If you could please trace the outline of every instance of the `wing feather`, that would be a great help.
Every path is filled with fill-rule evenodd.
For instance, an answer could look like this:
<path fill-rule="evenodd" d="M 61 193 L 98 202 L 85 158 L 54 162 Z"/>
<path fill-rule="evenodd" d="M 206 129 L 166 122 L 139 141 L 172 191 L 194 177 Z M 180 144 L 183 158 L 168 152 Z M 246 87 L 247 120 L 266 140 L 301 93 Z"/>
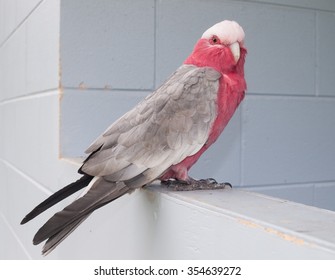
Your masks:
<path fill-rule="evenodd" d="M 92 152 L 99 148 L 81 167 L 84 172 L 93 176 L 107 176 L 108 180 L 117 181 L 140 182 L 149 182 L 157 178 L 169 167 L 180 162 L 188 156 L 195 154 L 205 144 L 211 128 L 217 114 L 216 101 L 219 84 L 220 73 L 209 67 L 200 68 L 190 65 L 183 65 L 159 88 L 147 97 L 135 107 L 116 121 L 88 148 L 87 152 Z"/>

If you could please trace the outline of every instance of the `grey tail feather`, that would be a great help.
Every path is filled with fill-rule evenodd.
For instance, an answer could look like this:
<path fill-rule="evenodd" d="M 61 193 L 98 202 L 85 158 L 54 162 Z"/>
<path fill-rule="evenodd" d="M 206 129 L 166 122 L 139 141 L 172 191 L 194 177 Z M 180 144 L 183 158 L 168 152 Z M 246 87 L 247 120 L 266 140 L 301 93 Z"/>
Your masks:
<path fill-rule="evenodd" d="M 43 249 L 42 253 L 45 255 L 52 251 L 56 247 L 94 211 L 121 196 L 132 191 L 131 189 L 121 182 L 117 183 L 107 181 L 100 177 L 92 186 L 88 192 L 84 196 L 79 198 L 66 207 L 61 211 L 57 213 L 48 220 L 38 231 L 34 237 L 33 244 L 36 245 L 48 239 Z"/>
<path fill-rule="evenodd" d="M 55 235 L 50 237 L 44 245 L 42 250 L 42 254 L 45 256 L 52 252 L 65 238 L 69 235 L 84 221 L 88 218 L 90 214 L 87 214 L 87 215 L 75 221 L 71 224 L 66 227 Z"/>
<path fill-rule="evenodd" d="M 21 224 L 25 224 L 26 223 L 37 216 L 57 203 L 88 185 L 94 177 L 86 174 L 84 174 L 81 178 L 74 182 L 66 186 L 53 194 L 41 203 L 35 207 L 32 211 L 25 216 L 21 222 Z"/>

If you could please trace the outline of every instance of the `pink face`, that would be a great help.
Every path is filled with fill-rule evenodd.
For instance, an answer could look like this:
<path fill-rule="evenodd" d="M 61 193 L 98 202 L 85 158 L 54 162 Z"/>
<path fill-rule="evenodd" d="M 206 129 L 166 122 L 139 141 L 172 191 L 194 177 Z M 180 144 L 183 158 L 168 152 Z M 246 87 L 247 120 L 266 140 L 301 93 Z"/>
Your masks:
<path fill-rule="evenodd" d="M 243 68 L 246 51 L 244 47 L 244 39 L 245 35 L 241 26 L 234 21 L 225 20 L 216 24 L 204 32 L 201 38 L 197 43 L 192 54 L 185 62 L 186 63 L 193 64 L 201 67 L 206 66 L 212 67 L 217 70 L 225 73 L 233 71 L 243 73 Z"/>

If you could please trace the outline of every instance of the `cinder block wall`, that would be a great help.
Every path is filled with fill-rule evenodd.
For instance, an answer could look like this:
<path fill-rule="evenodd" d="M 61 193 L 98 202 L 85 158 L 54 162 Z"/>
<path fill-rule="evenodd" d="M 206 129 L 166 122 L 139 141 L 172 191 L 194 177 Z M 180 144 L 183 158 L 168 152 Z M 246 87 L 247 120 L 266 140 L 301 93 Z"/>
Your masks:
<path fill-rule="evenodd" d="M 39 258 L 39 251 L 30 245 L 33 234 L 47 216 L 43 216 L 23 227 L 18 225 L 24 214 L 53 191 L 76 178 L 76 165 L 68 163 L 67 158 L 81 157 L 87 145 L 113 121 L 159 85 L 182 63 L 203 31 L 213 24 L 225 18 L 237 20 L 245 29 L 248 54 L 246 70 L 248 94 L 243 104 L 216 145 L 204 156 L 192 170 L 193 177 L 214 177 L 252 190 L 334 210 L 335 206 L 335 78 L 335 56 L 333 52 L 335 41 L 335 5 L 327 1 L 270 1 L 266 4 L 255 1 L 161 1 L 157 0 L 127 1 L 2 0 L 0 4 L 0 201 L 0 258 Z M 142 244 L 131 239 L 133 231 L 145 224 L 150 229 L 153 220 L 141 220 L 136 223 L 130 219 L 134 212 L 142 216 L 151 215 L 151 208 L 142 207 L 147 201 L 146 195 L 139 191 L 134 196 L 121 199 L 95 217 L 95 222 L 89 222 L 76 232 L 66 247 L 55 252 L 50 258 L 69 257 L 82 244 L 89 233 L 88 250 L 95 251 L 94 238 L 106 231 L 115 240 L 122 235 L 129 247 L 115 245 L 113 253 L 103 249 L 103 257 L 138 258 L 151 256 L 142 252 L 151 244 L 146 231 L 137 232 Z M 113 212 L 113 224 L 119 226 L 112 233 L 106 221 Z M 98 242 L 98 247 L 107 245 Z"/>
<path fill-rule="evenodd" d="M 196 41 L 209 26 L 223 19 L 235 19 L 244 27 L 246 34 L 246 45 L 249 51 L 246 64 L 246 76 L 248 84 L 248 93 L 244 103 L 218 141 L 200 160 L 190 173 L 197 178 L 211 177 L 253 190 L 308 204 L 335 210 L 335 78 L 335 55 L 332 50 L 335 43 L 335 5 L 327 1 L 272 1 L 268 4 L 245 1 L 161 1 L 147 0 L 134 2 L 124 1 L 85 1 L 62 1 L 61 26 L 61 49 L 63 98 L 61 104 L 61 151 L 63 156 L 75 157 L 82 156 L 85 149 L 106 127 L 164 81 L 187 57 Z"/>
<path fill-rule="evenodd" d="M 60 3 L 56 0 L 40 1 L 13 1 L 0 1 L 0 128 L 1 132 L 0 145 L 0 258 L 34 258 L 40 256 L 40 251 L 32 250 L 32 236 L 40 224 L 35 222 L 25 228 L 19 225 L 21 219 L 29 209 L 68 181 L 76 178 L 74 166 L 59 159 L 59 58 Z"/>

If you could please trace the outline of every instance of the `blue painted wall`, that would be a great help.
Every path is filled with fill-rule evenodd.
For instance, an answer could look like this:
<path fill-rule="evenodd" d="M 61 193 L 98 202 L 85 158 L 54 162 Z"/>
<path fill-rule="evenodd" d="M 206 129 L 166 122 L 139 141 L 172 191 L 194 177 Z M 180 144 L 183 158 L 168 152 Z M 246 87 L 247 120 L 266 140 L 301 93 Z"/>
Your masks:
<path fill-rule="evenodd" d="M 205 30 L 215 23 L 224 19 L 235 19 L 245 28 L 248 55 L 246 65 L 246 77 L 248 84 L 247 97 L 218 142 L 206 153 L 192 169 L 191 175 L 198 178 L 211 177 L 240 186 L 309 204 L 335 210 L 335 108 L 335 56 L 333 50 L 335 43 L 335 26 L 334 5 L 323 1 L 319 3 L 295 1 L 289 5 L 284 1 L 273 1 L 284 5 L 268 4 L 245 1 L 156 1 L 152 0 L 138 1 L 63 1 L 61 5 L 61 83 L 64 93 L 61 104 L 61 154 L 65 157 L 83 156 L 83 151 L 106 127 L 159 85 L 179 66 L 192 50 L 195 43 Z M 290 195 L 293 189 L 300 195 Z"/>

